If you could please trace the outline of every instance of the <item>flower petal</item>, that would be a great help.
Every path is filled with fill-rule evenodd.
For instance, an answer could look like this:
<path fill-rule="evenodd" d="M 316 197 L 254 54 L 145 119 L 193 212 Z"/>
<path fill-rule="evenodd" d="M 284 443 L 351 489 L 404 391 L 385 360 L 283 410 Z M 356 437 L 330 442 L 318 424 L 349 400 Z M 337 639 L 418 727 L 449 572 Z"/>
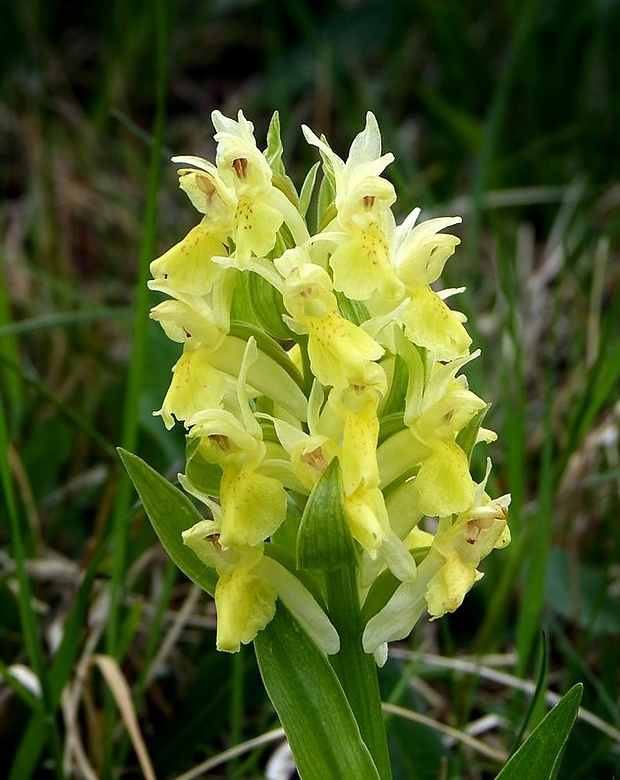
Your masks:
<path fill-rule="evenodd" d="M 241 643 L 247 644 L 253 640 L 258 632 L 266 626 L 274 616 L 275 612 L 277 594 L 272 585 L 263 578 L 237 568 L 232 574 L 220 575 L 215 592 L 215 602 L 217 614 L 217 629 L 216 644 L 219 651 L 238 652 Z"/>

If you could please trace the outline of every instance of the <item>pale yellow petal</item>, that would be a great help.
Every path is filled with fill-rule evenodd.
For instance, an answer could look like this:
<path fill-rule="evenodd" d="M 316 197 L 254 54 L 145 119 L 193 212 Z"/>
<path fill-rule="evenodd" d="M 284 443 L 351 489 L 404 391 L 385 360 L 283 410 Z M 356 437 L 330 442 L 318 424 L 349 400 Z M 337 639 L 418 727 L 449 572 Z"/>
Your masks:
<path fill-rule="evenodd" d="M 385 392 L 387 381 L 384 370 L 374 362 L 380 358 L 384 349 L 360 327 L 340 316 L 335 310 L 321 318 L 308 318 L 306 322 L 310 334 L 308 349 L 313 373 L 323 385 L 343 388 L 353 384 L 377 387 L 381 393 Z"/>
<path fill-rule="evenodd" d="M 236 249 L 235 256 L 242 262 L 243 258 L 249 257 L 253 254 L 259 257 L 267 255 L 274 247 L 276 240 L 276 235 L 283 222 L 283 216 L 279 211 L 259 199 L 254 199 L 247 196 L 241 196 L 238 202 L 234 217 L 233 237 Z"/>
<path fill-rule="evenodd" d="M 440 617 L 447 612 L 453 612 L 461 605 L 467 593 L 476 581 L 482 576 L 473 566 L 465 564 L 457 554 L 451 554 L 439 571 L 430 581 L 425 595 L 429 613 L 433 619 Z"/>
<path fill-rule="evenodd" d="M 426 515 L 443 517 L 463 512 L 471 506 L 475 496 L 476 486 L 470 475 L 468 459 L 462 449 L 455 442 L 437 442 L 432 445 L 432 454 L 423 462 L 415 479 L 415 488 L 419 510 Z"/>
<path fill-rule="evenodd" d="M 384 540 L 390 532 L 387 512 L 382 493 L 378 488 L 370 489 L 361 487 L 351 495 L 345 496 L 344 502 L 351 535 L 372 556 L 376 555 Z"/>
<path fill-rule="evenodd" d="M 330 394 L 330 401 L 343 420 L 342 443 L 340 461 L 344 492 L 350 494 L 362 485 L 368 488 L 379 486 L 379 475 L 377 459 L 377 443 L 379 431 L 379 420 L 377 414 L 379 395 L 374 389 L 362 388 L 353 386 L 345 389 L 340 395 L 334 391 Z"/>
<path fill-rule="evenodd" d="M 267 625 L 274 616 L 277 596 L 275 589 L 264 579 L 242 570 L 238 569 L 229 574 L 220 576 L 215 591 L 215 602 L 217 614 L 217 632 L 216 643 L 219 651 L 236 652 L 240 649 L 240 644 L 247 644 L 255 638 L 257 633 Z"/>
<path fill-rule="evenodd" d="M 286 493 L 281 481 L 252 471 L 231 469 L 225 469 L 220 486 L 220 498 L 222 510 L 220 543 L 223 548 L 236 545 L 245 545 L 254 546 L 261 543 L 276 531 L 286 517 Z"/>
<path fill-rule="evenodd" d="M 180 421 L 187 420 L 206 408 L 219 406 L 225 393 L 234 388 L 233 380 L 227 375 L 211 366 L 209 359 L 210 349 L 202 347 L 185 352 L 173 368 L 173 377 L 161 409 L 155 413 L 161 415 L 167 428 L 174 426 L 174 418 Z"/>
<path fill-rule="evenodd" d="M 377 290 L 387 299 L 392 299 L 402 295 L 404 289 L 395 274 L 389 262 L 389 247 L 385 236 L 376 222 L 370 222 L 365 228 L 354 226 L 350 229 L 348 236 L 335 250 L 329 261 L 334 274 L 334 287 L 351 299 L 366 300 Z"/>
<path fill-rule="evenodd" d="M 210 291 L 214 281 L 222 274 L 224 269 L 212 261 L 211 257 L 225 254 L 226 233 L 214 232 L 208 225 L 201 223 L 189 231 L 186 237 L 150 264 L 151 275 L 156 279 L 165 280 L 172 290 L 198 295 L 202 295 Z"/>
<path fill-rule="evenodd" d="M 185 192 L 194 206 L 199 212 L 204 214 L 210 225 L 225 232 L 230 230 L 236 203 L 236 198 L 233 190 L 225 184 L 212 164 L 205 161 L 201 161 L 208 170 L 204 171 L 199 171 L 191 169 L 180 169 L 179 174 L 179 185 Z M 189 158 L 193 163 L 197 158 Z M 175 158 L 182 162 L 184 158 Z"/>
<path fill-rule="evenodd" d="M 471 340 L 458 315 L 447 306 L 444 302 L 430 287 L 420 286 L 408 289 L 408 294 L 411 300 L 403 321 L 408 338 L 415 344 L 425 348 L 436 354 L 437 358 L 441 360 L 451 360 L 467 354 Z"/>

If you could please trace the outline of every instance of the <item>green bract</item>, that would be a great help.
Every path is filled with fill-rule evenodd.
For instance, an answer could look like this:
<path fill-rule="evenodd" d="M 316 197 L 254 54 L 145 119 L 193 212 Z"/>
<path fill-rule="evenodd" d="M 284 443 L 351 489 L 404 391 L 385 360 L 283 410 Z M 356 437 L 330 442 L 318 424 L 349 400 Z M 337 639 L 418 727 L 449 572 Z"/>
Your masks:
<path fill-rule="evenodd" d="M 334 571 L 354 585 L 357 612 L 365 622 L 352 624 L 351 636 L 379 660 L 385 658 L 385 642 L 407 636 L 425 609 L 433 619 L 457 608 L 478 578 L 481 558 L 510 541 L 506 521 L 509 496 L 491 499 L 485 490 L 489 470 L 480 484 L 470 474 L 471 451 L 479 441 L 491 442 L 495 434 L 480 428 L 488 405 L 471 391 L 461 370 L 473 357 L 464 316 L 447 305 L 454 290 L 439 291 L 435 285 L 460 239 L 441 231 L 460 222 L 458 216 L 419 221 L 419 208 L 397 225 L 394 186 L 381 175 L 394 156 L 382 153 L 378 123 L 370 112 L 345 161 L 306 126 L 302 133 L 320 154 L 324 179 L 315 198 L 316 166 L 309 172 L 298 194 L 285 172 L 277 114 L 269 127 L 267 152 L 258 150 L 252 124 L 241 113 L 231 120 L 216 111 L 213 115 L 217 148 L 215 163 L 193 156 L 178 157 L 180 185 L 202 218 L 185 238 L 152 263 L 151 288 L 167 296 L 150 314 L 183 349 L 159 413 L 167 427 L 183 423 L 189 444 L 182 486 L 204 505 L 204 518 L 180 532 L 174 548 L 177 559 L 190 552 L 215 582 L 219 650 L 235 651 L 271 623 L 280 600 L 323 653 L 338 653 L 340 642 L 329 611 L 334 598 Z"/>

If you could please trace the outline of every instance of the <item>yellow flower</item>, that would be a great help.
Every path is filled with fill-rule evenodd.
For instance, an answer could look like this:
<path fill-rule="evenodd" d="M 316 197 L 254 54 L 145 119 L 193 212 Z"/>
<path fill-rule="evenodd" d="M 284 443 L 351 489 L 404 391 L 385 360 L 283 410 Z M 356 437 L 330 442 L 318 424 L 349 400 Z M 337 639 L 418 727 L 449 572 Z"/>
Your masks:
<path fill-rule="evenodd" d="M 409 303 L 401 319 L 407 336 L 414 344 L 426 348 L 435 355 L 438 360 L 452 360 L 467 353 L 472 340 L 463 325 L 464 316 L 450 309 L 438 294 L 428 286 L 416 286 L 407 288 Z"/>
<path fill-rule="evenodd" d="M 212 346 L 217 345 L 223 337 L 227 329 L 220 326 L 217 322 L 211 307 L 204 297 L 179 294 L 178 299 L 166 300 L 152 308 L 150 312 L 150 317 L 159 323 L 168 337 L 173 341 L 185 344 L 193 348 L 206 344 Z"/>
<path fill-rule="evenodd" d="M 329 261 L 334 274 L 334 288 L 352 299 L 366 300 L 377 290 L 387 298 L 392 299 L 402 294 L 403 288 L 390 264 L 389 234 L 393 229 L 394 220 L 390 208 L 396 197 L 393 185 L 379 175 L 394 158 L 392 154 L 381 155 L 381 137 L 376 119 L 370 111 L 367 115 L 365 129 L 354 139 L 346 163 L 334 153 L 325 141 L 318 138 L 306 125 L 302 128 L 308 142 L 319 148 L 335 184 L 335 205 L 338 216 L 326 227 L 324 238 L 336 242 L 336 247 Z"/>
<path fill-rule="evenodd" d="M 453 524 L 445 521 L 441 523 L 432 546 L 443 557 L 443 565 L 429 582 L 425 596 L 431 618 L 435 619 L 458 608 L 473 584 L 483 576 L 477 568 L 481 560 L 489 554 L 492 549 L 506 546 L 510 540 L 510 533 L 506 522 L 509 502 L 509 496 L 503 496 L 492 501 L 483 493 L 481 506 L 473 506 L 457 518 Z M 482 492 L 479 485 L 478 495 Z"/>
<path fill-rule="evenodd" d="M 351 224 L 328 261 L 333 272 L 335 289 L 343 292 L 350 298 L 360 300 L 368 300 L 376 290 L 383 299 L 394 300 L 403 295 L 404 287 L 397 277 L 390 263 L 390 249 L 387 237 L 378 219 L 369 218 L 356 218 Z"/>
<path fill-rule="evenodd" d="M 452 235 L 438 232 L 462 221 L 460 217 L 451 217 L 431 219 L 415 225 L 421 209 L 414 209 L 401 225 L 397 226 L 394 244 L 394 263 L 397 275 L 407 288 L 429 285 L 438 279 L 448 258 L 454 253 L 456 246 L 460 243 L 460 239 Z"/>
<path fill-rule="evenodd" d="M 238 113 L 237 120 L 230 119 L 217 110 L 212 112 L 212 121 L 216 132 L 213 138 L 217 141 L 216 158 L 216 166 L 218 170 L 232 179 L 234 188 L 238 194 L 265 195 L 269 194 L 272 184 L 272 171 L 267 161 L 256 145 L 253 123 L 246 119 L 241 109 Z"/>
<path fill-rule="evenodd" d="M 402 582 L 388 602 L 368 623 L 363 634 L 363 647 L 370 654 L 385 643 L 407 637 L 426 606 L 432 619 L 454 610 L 461 604 L 466 594 L 482 575 L 477 569 L 480 562 L 492 549 L 504 547 L 511 540 L 506 521 L 510 497 L 506 495 L 491 502 L 483 491 L 489 472 L 488 468 L 485 478 L 477 487 L 475 498 L 471 508 L 461 514 L 454 522 L 448 517 L 441 520 L 435 537 L 417 528 L 410 533 L 406 540 L 412 548 L 430 546 L 429 552 L 419 565 L 414 580 Z"/>
<path fill-rule="evenodd" d="M 212 261 L 212 257 L 226 254 L 226 233 L 215 230 L 204 220 L 189 231 L 185 238 L 151 263 L 150 268 L 152 276 L 169 290 L 194 295 L 204 295 L 210 291 L 214 282 L 225 271 L 222 267 Z"/>
<path fill-rule="evenodd" d="M 346 226 L 354 215 L 373 209 L 381 210 L 389 208 L 397 199 L 393 186 L 379 175 L 395 158 L 390 152 L 381 156 L 381 137 L 377 121 L 372 112 L 367 112 L 365 130 L 358 134 L 352 143 L 346 163 L 334 153 L 326 142 L 316 136 L 311 129 L 304 125 L 302 129 L 307 141 L 320 150 L 334 177 L 336 193 L 335 204 L 342 223 Z"/>
<path fill-rule="evenodd" d="M 232 219 L 236 205 L 236 197 L 234 189 L 230 182 L 226 182 L 217 169 L 211 162 L 195 156 L 178 156 L 172 158 L 174 162 L 189 164 L 194 168 L 182 168 L 178 170 L 179 186 L 186 194 L 197 211 L 205 215 L 203 222 L 215 231 L 229 234 L 232 227 Z"/>
<path fill-rule="evenodd" d="M 241 546 L 226 550 L 221 546 L 220 521 L 203 520 L 182 533 L 184 544 L 190 547 L 205 565 L 217 570 L 219 576 L 214 595 L 217 614 L 216 646 L 219 651 L 238 652 L 241 643 L 246 644 L 252 641 L 258 632 L 265 627 L 275 614 L 277 592 L 268 580 L 258 574 L 258 568 L 263 558 L 262 547 Z"/>
<path fill-rule="evenodd" d="M 200 439 L 198 447 L 201 454 L 207 461 L 220 464 L 223 472 L 220 485 L 221 520 L 220 545 L 225 549 L 231 546 L 258 545 L 275 532 L 286 516 L 286 493 L 283 484 L 277 479 L 260 473 L 260 467 L 265 457 L 266 447 L 263 441 L 260 426 L 255 420 L 246 428 L 236 416 L 227 410 L 209 408 L 186 421 L 191 427 L 189 435 Z"/>
<path fill-rule="evenodd" d="M 180 186 L 185 190 L 195 207 L 211 222 L 233 239 L 235 249 L 232 257 L 238 268 L 245 268 L 252 255 L 261 257 L 269 253 L 275 245 L 277 233 L 284 220 L 284 212 L 291 216 L 286 197 L 273 187 L 271 169 L 265 157 L 257 147 L 253 131 L 253 125 L 239 111 L 237 120 L 227 118 L 218 111 L 212 113 L 212 120 L 216 130 L 214 138 L 217 142 L 216 165 L 199 157 L 191 156 L 180 156 L 172 158 L 174 162 L 189 164 L 198 169 L 181 169 L 180 174 Z"/>
<path fill-rule="evenodd" d="M 342 420 L 343 424 L 340 460 L 343 489 L 346 494 L 351 494 L 360 486 L 367 488 L 374 488 L 379 486 L 379 476 L 377 460 L 377 443 L 379 431 L 379 420 L 377 414 L 379 395 L 375 388 L 353 385 L 339 392 L 333 389 L 329 396 L 329 403 Z"/>
<path fill-rule="evenodd" d="M 186 349 L 173 369 L 173 378 L 163 402 L 161 409 L 153 414 L 161 416 L 168 430 L 174 426 L 174 418 L 180 421 L 195 417 L 204 408 L 219 407 L 225 394 L 235 392 L 235 379 L 213 367 L 209 361 L 213 350 L 209 347 L 202 345 L 195 349 Z"/>
<path fill-rule="evenodd" d="M 211 506 L 215 520 L 204 519 L 182 533 L 183 541 L 205 565 L 216 570 L 219 576 L 214 595 L 217 614 L 217 627 L 216 644 L 219 651 L 237 652 L 242 644 L 250 643 L 259 631 L 267 625 L 275 613 L 276 599 L 279 598 L 292 613 L 299 624 L 315 642 L 323 653 L 332 654 L 339 651 L 339 637 L 333 625 L 313 597 L 297 578 L 276 561 L 264 555 L 264 548 L 262 544 L 255 547 L 243 546 L 224 549 L 220 543 L 221 519 L 219 507 L 214 502 Z"/>
<path fill-rule="evenodd" d="M 313 374 L 323 385 L 343 389 L 350 385 L 374 386 L 382 393 L 386 391 L 387 382 L 384 371 L 376 362 L 383 354 L 383 348 L 361 328 L 340 315 L 329 276 L 325 270 L 312 262 L 296 265 L 284 279 L 283 294 L 284 304 L 295 322 L 308 333 L 308 350 Z"/>
<path fill-rule="evenodd" d="M 431 445 L 431 454 L 423 461 L 414 483 L 417 507 L 425 515 L 442 517 L 465 511 L 472 504 L 476 487 L 469 470 L 469 462 L 463 450 L 454 442 L 438 440 Z"/>

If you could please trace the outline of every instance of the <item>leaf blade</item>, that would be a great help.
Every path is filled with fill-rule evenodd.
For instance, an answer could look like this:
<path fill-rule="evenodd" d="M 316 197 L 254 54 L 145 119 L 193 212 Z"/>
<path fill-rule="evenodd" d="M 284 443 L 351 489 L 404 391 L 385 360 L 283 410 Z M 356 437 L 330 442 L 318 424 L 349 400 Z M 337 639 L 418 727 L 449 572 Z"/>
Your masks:
<path fill-rule="evenodd" d="M 257 636 L 254 642 L 258 664 L 265 687 L 287 734 L 302 780 L 340 780 L 344 777 L 359 777 L 365 780 L 378 780 L 379 776 L 371 755 L 361 737 L 358 726 L 336 675 L 326 657 L 297 624 L 282 604 L 278 603 L 275 617 Z"/>
<path fill-rule="evenodd" d="M 545 717 L 508 761 L 497 776 L 495 780 L 525 780 L 532 777 L 542 777 L 553 780 L 557 777 L 567 741 L 578 712 L 584 685 L 578 683 L 570 689 L 560 701 Z"/>
<path fill-rule="evenodd" d="M 206 567 L 189 548 L 183 544 L 181 533 L 202 519 L 200 515 L 188 497 L 136 455 L 122 448 L 118 448 L 119 455 L 132 481 L 152 525 L 162 544 L 173 561 L 184 574 L 202 589 L 213 595 L 217 579 L 216 572 Z"/>

